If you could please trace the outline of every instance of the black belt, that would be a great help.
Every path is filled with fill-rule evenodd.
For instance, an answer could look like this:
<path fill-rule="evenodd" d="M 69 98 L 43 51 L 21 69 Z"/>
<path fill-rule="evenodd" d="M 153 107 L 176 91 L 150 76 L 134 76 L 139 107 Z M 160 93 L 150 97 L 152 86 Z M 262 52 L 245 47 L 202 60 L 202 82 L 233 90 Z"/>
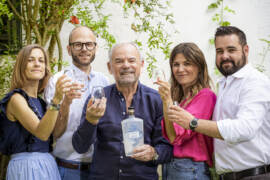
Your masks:
<path fill-rule="evenodd" d="M 270 172 L 270 165 L 265 165 L 263 166 L 262 166 L 250 169 L 245 170 L 238 172 L 234 172 L 222 174 L 218 177 L 221 177 L 218 179 L 223 180 L 238 180 L 245 177 L 254 176 L 267 173 Z"/>
<path fill-rule="evenodd" d="M 84 163 L 76 164 L 63 161 L 61 159 L 57 158 L 56 157 L 56 161 L 58 165 L 59 166 L 71 169 L 86 170 L 88 170 L 90 167 L 90 163 L 86 163 L 88 164 Z"/>

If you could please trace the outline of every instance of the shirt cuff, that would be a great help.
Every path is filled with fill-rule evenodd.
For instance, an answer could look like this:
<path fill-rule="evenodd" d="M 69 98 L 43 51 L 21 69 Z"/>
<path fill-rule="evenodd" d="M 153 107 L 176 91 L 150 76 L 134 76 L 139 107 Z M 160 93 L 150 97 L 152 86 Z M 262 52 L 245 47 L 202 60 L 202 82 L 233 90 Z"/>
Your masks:
<path fill-rule="evenodd" d="M 233 135 L 232 137 L 232 131 L 231 133 L 232 129 L 230 128 L 231 122 L 230 124 L 231 119 L 222 119 L 224 120 L 215 121 L 217 122 L 217 126 L 220 134 L 226 143 L 227 142 L 233 144 L 235 144 L 234 139 L 232 139 Z"/>
<path fill-rule="evenodd" d="M 92 132 L 97 126 L 98 125 L 94 125 L 89 122 L 85 119 L 80 128 L 81 131 L 86 132 Z"/>

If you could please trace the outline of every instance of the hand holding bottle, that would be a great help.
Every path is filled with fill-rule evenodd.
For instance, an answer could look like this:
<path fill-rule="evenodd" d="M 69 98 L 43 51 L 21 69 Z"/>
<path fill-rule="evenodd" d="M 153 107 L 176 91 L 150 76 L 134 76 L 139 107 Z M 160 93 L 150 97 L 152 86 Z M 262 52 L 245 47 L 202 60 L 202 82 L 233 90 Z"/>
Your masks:
<path fill-rule="evenodd" d="M 134 153 L 131 157 L 137 160 L 146 162 L 149 161 L 153 160 L 155 159 L 155 155 L 157 154 L 155 149 L 151 145 L 145 144 L 142 145 L 135 148 L 134 149 Z"/>

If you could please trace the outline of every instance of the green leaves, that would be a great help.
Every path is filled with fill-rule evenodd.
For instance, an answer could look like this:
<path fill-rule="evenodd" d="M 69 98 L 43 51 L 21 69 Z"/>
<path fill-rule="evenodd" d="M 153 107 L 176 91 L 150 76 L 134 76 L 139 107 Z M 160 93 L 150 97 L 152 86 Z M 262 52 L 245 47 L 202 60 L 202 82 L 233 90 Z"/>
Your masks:
<path fill-rule="evenodd" d="M 171 0 L 154 0 L 148 1 L 138 0 L 134 3 L 128 3 L 129 1 L 127 0 L 123 7 L 125 12 L 124 16 L 127 18 L 133 15 L 134 20 L 131 24 L 131 29 L 137 34 L 142 34 L 145 39 L 140 40 L 136 39 L 135 42 L 139 42 L 141 46 L 143 46 L 145 51 L 146 57 L 145 59 L 148 64 L 147 70 L 150 77 L 151 77 L 152 71 L 156 66 L 155 64 L 159 61 L 168 59 L 170 54 L 172 42 L 171 38 L 178 33 L 176 30 L 172 33 L 167 30 L 170 29 L 174 29 L 173 25 L 175 22 L 172 14 L 169 10 Z"/>
<path fill-rule="evenodd" d="M 116 41 L 114 36 L 109 32 L 109 28 L 108 24 L 111 16 L 110 14 L 106 14 L 101 10 L 104 8 L 105 4 L 105 0 L 89 0 L 87 6 L 84 5 L 86 4 L 79 4 L 76 9 L 77 11 L 77 16 L 80 20 L 82 25 L 85 25 L 89 27 L 103 39 L 104 39 L 107 44 L 108 47 L 112 47 L 112 46 Z"/>
<path fill-rule="evenodd" d="M 217 0 L 209 5 L 208 6 L 208 10 L 212 10 L 219 11 L 212 16 L 212 21 L 216 23 L 217 23 L 218 26 L 229 26 L 232 24 L 228 21 L 223 19 L 227 18 L 226 17 L 224 12 L 226 12 L 230 14 L 235 14 L 235 11 L 227 6 L 224 7 L 224 0 Z M 214 40 L 212 37 L 210 40 L 209 38 L 209 43 L 212 45 L 214 45 Z"/>
<path fill-rule="evenodd" d="M 13 68 L 15 61 L 16 56 L 9 56 L 3 55 L 1 56 L 0 57 L 0 99 L 2 98 L 4 94 L 8 92 L 10 85 L 11 78 L 13 70 Z"/>
<path fill-rule="evenodd" d="M 209 5 L 208 6 L 208 10 L 212 9 L 215 10 L 219 10 L 219 12 L 214 14 L 213 18 L 212 16 L 212 21 L 216 22 L 219 26 L 228 26 L 232 23 L 228 22 L 230 21 L 224 20 L 226 17 L 224 13 L 225 12 L 232 14 L 235 14 L 235 11 L 227 6 L 224 7 L 224 1 L 222 0 L 216 0 L 216 2 L 212 3 Z"/>
<path fill-rule="evenodd" d="M 13 13 L 9 10 L 6 0 L 0 0 L 0 17 L 3 15 L 7 16 L 9 19 L 13 16 Z M 0 26 L 1 24 L 1 18 L 0 20 Z"/>
<path fill-rule="evenodd" d="M 134 21 L 130 23 L 130 28 L 134 31 L 135 35 L 140 35 L 143 39 L 138 38 L 134 39 L 140 47 L 146 50 L 146 58 L 149 63 L 149 73 L 158 60 L 168 59 L 172 43 L 170 39 L 174 34 L 167 31 L 173 29 L 172 26 L 175 22 L 173 16 L 169 8 L 171 0 L 86 0 L 41 0 L 36 3 L 33 1 L 19 1 L 21 7 L 21 11 L 14 14 L 21 19 L 20 20 L 23 25 L 25 36 L 24 44 L 39 43 L 44 46 L 48 47 L 48 52 L 51 62 L 52 67 L 58 66 L 58 71 L 62 66 L 62 49 L 61 40 L 59 37 L 63 24 L 65 20 L 70 20 L 75 26 L 79 23 L 89 27 L 98 34 L 100 38 L 104 40 L 108 47 L 111 47 L 116 41 L 114 35 L 110 32 L 109 23 L 112 18 L 117 18 L 119 17 L 114 17 L 105 10 L 107 7 L 108 3 L 114 3 L 120 7 L 120 11 L 124 11 L 124 16 L 128 17 L 130 16 L 134 17 Z M 12 14 L 7 6 L 6 0 L 0 0 L 0 17 L 7 14 L 11 16 Z M 56 44 L 58 49 L 58 57 L 54 57 Z M 0 19 L 0 26 L 1 24 L 1 17 Z"/>
<path fill-rule="evenodd" d="M 231 10 L 227 5 L 224 9 L 224 11 L 227 11 L 229 13 L 235 14 L 235 12 L 232 8 Z"/>
<path fill-rule="evenodd" d="M 216 3 L 211 3 L 208 7 L 208 9 L 213 9 L 218 8 L 218 4 Z"/>
<path fill-rule="evenodd" d="M 270 40 L 264 39 L 260 38 L 262 39 L 259 39 L 259 40 L 268 44 L 269 47 L 270 45 Z"/>
<path fill-rule="evenodd" d="M 264 72 L 266 69 L 264 66 L 265 61 L 268 53 L 269 53 L 270 49 L 270 39 L 260 38 L 262 39 L 258 39 L 261 41 L 267 44 L 266 45 L 265 48 L 264 46 L 262 52 L 258 54 L 262 57 L 261 58 L 260 63 L 256 64 L 256 68 L 261 72 Z M 270 35 L 269 36 L 270 38 Z"/>

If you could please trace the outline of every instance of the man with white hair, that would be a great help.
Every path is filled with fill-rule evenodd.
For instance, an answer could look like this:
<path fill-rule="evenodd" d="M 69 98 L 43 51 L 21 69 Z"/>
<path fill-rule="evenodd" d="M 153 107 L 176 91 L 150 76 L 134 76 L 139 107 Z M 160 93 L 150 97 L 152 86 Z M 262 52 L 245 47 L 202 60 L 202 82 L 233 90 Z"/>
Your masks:
<path fill-rule="evenodd" d="M 80 153 L 84 153 L 92 143 L 96 141 L 94 155 L 89 179 L 102 180 L 114 180 L 118 179 L 139 180 L 158 180 L 157 165 L 164 162 L 169 161 L 172 155 L 172 148 L 166 139 L 162 137 L 161 120 L 163 116 L 162 103 L 161 99 L 157 91 L 145 86 L 139 82 L 139 78 L 144 62 L 140 54 L 138 47 L 133 43 L 122 43 L 114 46 L 109 52 L 108 70 L 114 76 L 116 83 L 104 88 L 106 99 L 104 98 L 100 101 L 93 101 L 90 95 L 84 107 L 82 118 L 82 122 L 80 126 L 73 136 L 73 145 L 75 150 Z M 121 126 L 121 121 L 128 117 L 127 111 L 129 107 L 134 107 L 135 111 L 135 117 L 143 119 L 144 129 L 144 145 L 135 148 L 134 153 L 131 157 L 125 157 L 124 148 Z"/>

